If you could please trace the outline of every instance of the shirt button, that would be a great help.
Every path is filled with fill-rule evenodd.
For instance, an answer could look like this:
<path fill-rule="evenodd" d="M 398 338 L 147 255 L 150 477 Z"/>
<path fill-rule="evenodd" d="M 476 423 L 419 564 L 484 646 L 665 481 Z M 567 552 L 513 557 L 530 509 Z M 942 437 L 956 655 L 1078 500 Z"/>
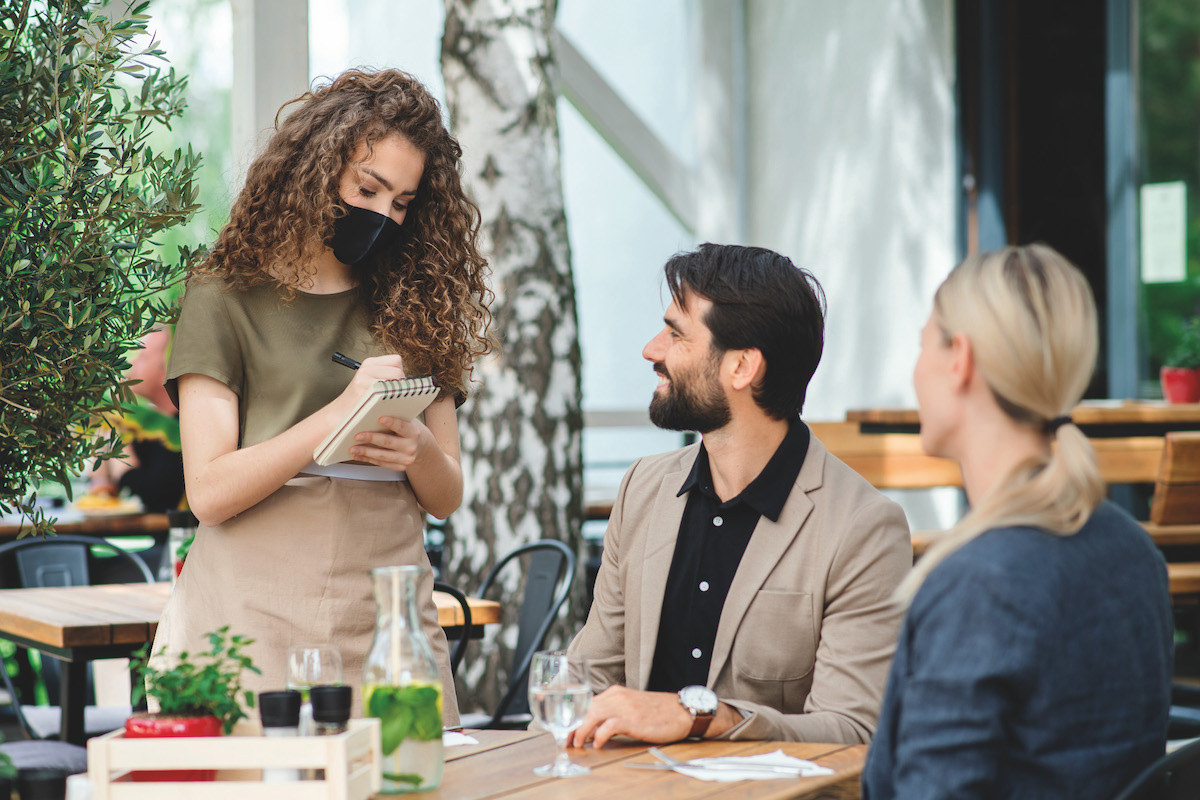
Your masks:
<path fill-rule="evenodd" d="M 702 651 L 698 648 L 694 648 L 691 652 L 692 657 L 695 659 L 699 659 L 702 655 Z"/>
<path fill-rule="evenodd" d="M 706 581 L 701 581 L 699 584 L 699 588 L 701 592 L 707 592 L 710 587 L 709 583 Z"/>
<path fill-rule="evenodd" d="M 718 527 L 722 526 L 724 521 L 721 516 L 715 516 L 712 521 L 714 526 Z"/>

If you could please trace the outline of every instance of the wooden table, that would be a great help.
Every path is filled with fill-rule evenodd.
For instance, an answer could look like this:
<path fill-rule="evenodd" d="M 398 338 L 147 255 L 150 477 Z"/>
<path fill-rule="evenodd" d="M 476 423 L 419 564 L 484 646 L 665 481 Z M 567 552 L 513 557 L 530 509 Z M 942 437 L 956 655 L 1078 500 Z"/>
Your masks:
<path fill-rule="evenodd" d="M 484 798 L 566 800 L 577 798 L 637 798 L 643 800 L 690 797 L 710 799 L 779 800 L 800 798 L 838 800 L 860 797 L 859 782 L 867 751 L 866 746 L 811 743 L 705 741 L 662 746 L 665 751 L 681 759 L 766 753 L 780 749 L 789 755 L 810 760 L 834 770 L 833 775 L 808 778 L 741 781 L 723 783 L 702 781 L 669 771 L 640 770 L 623 766 L 625 762 L 652 763 L 656 759 L 646 754 L 647 745 L 639 743 L 611 743 L 601 750 L 586 748 L 569 750 L 572 761 L 590 767 L 592 774 L 568 779 L 539 778 L 532 769 L 553 760 L 556 749 L 550 734 L 519 731 L 469 731 L 481 744 L 446 748 L 446 766 L 441 787 L 423 797 L 468 800 Z"/>
<path fill-rule="evenodd" d="M 153 638 L 157 625 L 170 593 L 171 584 L 163 582 L 69 587 L 10 589 L 0 590 L 0 636 L 65 661 L 59 701 L 62 711 L 61 740 L 79 744 L 84 742 L 84 703 L 87 662 L 98 659 L 126 657 Z M 452 628 L 463 623 L 461 608 L 453 598 L 440 592 L 434 592 L 440 624 Z M 500 604 L 494 601 L 469 599 L 473 624 L 481 625 L 500 622 Z"/>
<path fill-rule="evenodd" d="M 935 486 L 962 486 L 958 466 L 954 461 L 926 456 L 919 441 L 920 421 L 917 409 L 876 408 L 847 411 L 845 423 L 813 423 L 813 430 L 832 452 L 879 488 L 927 488 Z M 1111 486 L 1141 485 L 1154 483 L 1161 462 L 1165 434 L 1172 431 L 1200 430 L 1200 404 L 1170 404 L 1148 401 L 1085 401 L 1072 410 L 1072 418 L 1090 440 L 1095 450 L 1102 477 Z M 1130 509 L 1137 509 L 1146 498 L 1143 489 L 1121 488 L 1118 502 Z"/>
<path fill-rule="evenodd" d="M 138 514 L 106 515 L 90 515 L 74 521 L 55 523 L 55 533 L 86 535 L 102 537 L 121 536 L 141 536 L 150 535 L 165 536 L 169 529 L 167 514 L 147 513 Z M 30 525 L 2 524 L 0 528 L 0 539 L 14 538 L 30 531 Z"/>
<path fill-rule="evenodd" d="M 1181 430 L 1200 430 L 1200 404 L 1168 404 L 1162 401 L 1108 400 L 1084 400 L 1072 411 L 1071 418 L 1090 438 L 1101 438 L 1135 436 L 1161 436 L 1170 431 Z M 849 410 L 845 420 L 858 423 L 863 433 L 876 432 L 917 433 L 920 425 L 917 409 L 875 408 Z"/>

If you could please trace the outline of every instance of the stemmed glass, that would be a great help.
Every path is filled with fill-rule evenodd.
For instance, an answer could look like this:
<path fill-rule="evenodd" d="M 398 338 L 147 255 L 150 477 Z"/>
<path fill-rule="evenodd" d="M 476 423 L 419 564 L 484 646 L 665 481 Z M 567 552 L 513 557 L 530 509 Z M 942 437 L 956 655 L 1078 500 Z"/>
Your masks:
<path fill-rule="evenodd" d="M 541 651 L 534 654 L 530 669 L 529 692 L 529 705 L 534 718 L 555 736 L 558 755 L 553 763 L 534 768 L 536 774 L 548 777 L 571 777 L 590 773 L 588 768 L 571 762 L 567 753 L 567 741 L 569 733 L 581 725 L 586 715 L 592 694 L 587 662 L 584 657 L 576 655 L 568 656 L 566 651 Z"/>
<path fill-rule="evenodd" d="M 304 736 L 311 732 L 312 724 L 312 709 L 309 692 L 312 686 L 338 684 L 343 682 L 343 664 L 338 649 L 331 645 L 298 645 L 289 647 L 288 654 L 286 688 L 300 691 L 302 698 L 300 732 Z"/>

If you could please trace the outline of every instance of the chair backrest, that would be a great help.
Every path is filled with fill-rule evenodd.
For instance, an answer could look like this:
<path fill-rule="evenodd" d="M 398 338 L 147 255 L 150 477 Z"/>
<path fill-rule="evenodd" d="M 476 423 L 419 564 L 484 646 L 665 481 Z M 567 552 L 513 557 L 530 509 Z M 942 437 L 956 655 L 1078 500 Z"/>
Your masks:
<path fill-rule="evenodd" d="M 1185 524 L 1200 522 L 1200 432 L 1170 432 L 1166 436 L 1155 485 L 1155 491 L 1150 512 L 1150 522 L 1161 525 Z"/>
<path fill-rule="evenodd" d="M 476 595 L 483 598 L 506 566 L 528 555 L 524 576 L 525 585 L 518 618 L 518 636 L 509 675 L 509 684 L 487 727 L 498 727 L 506 715 L 528 713 L 528 674 L 533 655 L 542 645 L 549 629 L 570 592 L 575 572 L 575 555 L 565 544 L 556 540 L 542 540 L 514 549 L 499 561 L 486 576 Z"/>
<path fill-rule="evenodd" d="M 459 636 L 450 654 L 450 664 L 452 675 L 455 675 L 464 655 L 467 643 L 471 637 L 472 631 L 472 613 L 466 595 L 455 587 L 440 581 L 434 581 L 434 591 L 439 591 L 447 594 L 454 598 L 461 608 L 464 621 L 460 627 Z"/>
<path fill-rule="evenodd" d="M 20 588 L 92 585 L 92 567 L 96 564 L 91 549 L 100 548 L 113 553 L 118 562 L 124 562 L 125 569 L 118 579 L 139 578 L 147 583 L 154 582 L 153 574 L 146 563 L 137 553 L 129 552 L 101 538 L 64 534 L 45 538 L 27 538 L 0 544 L 0 558 L 13 552 L 17 567 L 16 577 Z"/>
<path fill-rule="evenodd" d="M 145 562 L 137 553 L 129 552 L 101 538 L 64 534 L 45 538 L 35 537 L 7 542 L 0 546 L 0 560 L 10 553 L 16 565 L 0 565 L 0 574 L 4 575 L 4 583 L 15 588 L 32 588 L 92 585 L 94 576 L 101 572 L 111 572 L 110 579 L 123 581 L 138 577 L 148 583 L 154 582 L 153 574 Z M 52 703 L 58 696 L 60 683 L 60 671 L 57 658 L 43 657 L 41 675 Z M 6 690 L 12 695 L 19 722 L 28 737 L 35 738 L 22 713 L 20 693 L 5 670 L 0 666 Z M 95 569 L 101 562 L 92 554 L 92 548 L 101 548 L 114 554 L 112 561 L 122 564 L 123 570 Z M 94 703 L 89 670 L 87 703 Z M 95 583 L 113 582 L 100 578 Z M 27 691 L 33 687 L 24 684 Z"/>
<path fill-rule="evenodd" d="M 1115 800 L 1195 800 L 1200 786 L 1200 739 L 1161 757 L 1148 767 L 1131 782 L 1118 796 Z"/>

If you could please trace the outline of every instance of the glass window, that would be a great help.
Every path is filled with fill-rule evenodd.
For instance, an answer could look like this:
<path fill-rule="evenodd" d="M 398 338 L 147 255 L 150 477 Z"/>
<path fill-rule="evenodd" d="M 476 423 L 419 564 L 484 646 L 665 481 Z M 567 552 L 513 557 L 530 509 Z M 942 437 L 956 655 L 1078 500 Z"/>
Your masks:
<path fill-rule="evenodd" d="M 1165 0 L 1140 0 L 1138 4 L 1138 87 L 1141 201 L 1141 259 L 1144 349 L 1147 362 L 1145 395 L 1159 394 L 1158 372 L 1178 338 L 1184 320 L 1200 311 L 1200 177 L 1200 4 Z"/>
<path fill-rule="evenodd" d="M 663 142 L 685 162 L 694 161 L 694 140 L 690 128 L 694 70 L 688 66 L 695 58 L 691 32 L 693 5 L 685 0 L 607 0 L 601 3 L 590 0 L 559 0 L 557 26 L 597 71 Z"/>

